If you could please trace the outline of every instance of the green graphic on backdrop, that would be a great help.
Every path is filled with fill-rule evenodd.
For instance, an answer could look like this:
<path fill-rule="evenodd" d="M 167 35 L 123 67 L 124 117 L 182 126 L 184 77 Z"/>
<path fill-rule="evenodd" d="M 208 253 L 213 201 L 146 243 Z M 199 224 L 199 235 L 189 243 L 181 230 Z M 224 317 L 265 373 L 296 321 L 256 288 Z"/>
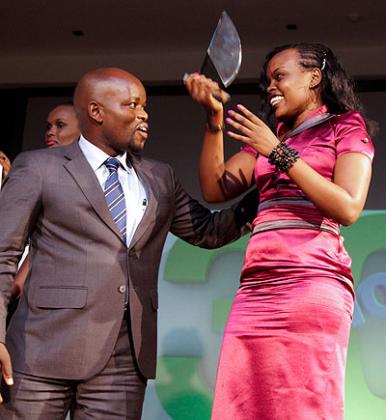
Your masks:
<path fill-rule="evenodd" d="M 381 212 L 366 212 L 354 226 L 343 230 L 346 248 L 353 260 L 352 268 L 356 281 L 356 296 L 355 317 L 351 333 L 346 376 L 346 420 L 386 420 L 386 301 L 386 211 Z M 377 253 L 380 255 L 380 261 L 371 261 L 369 274 L 369 266 L 366 270 L 366 262 Z M 374 275 L 382 281 L 374 282 Z M 378 313 L 373 313 L 375 309 Z"/>
<path fill-rule="evenodd" d="M 346 377 L 346 420 L 386 420 L 386 339 L 386 211 L 364 212 L 358 223 L 349 228 L 344 228 L 342 232 L 345 238 L 345 246 L 353 260 L 353 272 L 356 282 L 357 297 L 349 350 Z M 164 409 L 173 420 L 209 420 L 212 400 L 212 389 L 204 379 L 202 361 L 199 357 L 176 357 L 171 354 L 159 358 L 156 386 L 156 391 Z M 244 237 L 238 241 L 218 250 L 205 250 L 193 247 L 180 240 L 176 241 L 168 254 L 163 275 L 164 280 L 179 287 L 190 284 L 205 284 L 208 280 L 208 272 L 214 260 L 220 255 L 235 252 L 244 252 L 248 238 Z M 233 296 L 224 298 L 220 293 L 218 297 L 212 299 L 212 319 L 207 320 L 214 332 L 222 331 L 228 315 Z M 379 252 L 381 256 L 375 265 L 371 260 L 371 275 L 367 277 L 364 269 L 370 257 Z"/>
<path fill-rule="evenodd" d="M 157 368 L 157 374 L 158 378 L 156 387 L 158 396 L 165 410 L 173 420 L 190 420 L 209 419 L 211 410 L 212 398 L 208 390 L 207 384 L 202 381 L 200 373 L 200 359 L 191 357 L 164 357 L 159 359 L 159 364 Z"/>

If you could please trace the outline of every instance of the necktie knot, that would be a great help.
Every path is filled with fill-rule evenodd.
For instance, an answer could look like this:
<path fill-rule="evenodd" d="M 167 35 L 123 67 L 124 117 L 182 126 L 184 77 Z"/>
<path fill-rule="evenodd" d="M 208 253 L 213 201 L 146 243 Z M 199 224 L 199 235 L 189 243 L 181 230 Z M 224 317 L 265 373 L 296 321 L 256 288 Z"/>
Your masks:
<path fill-rule="evenodd" d="M 120 163 L 118 159 L 111 157 L 107 159 L 106 158 L 105 165 L 110 173 L 118 172 L 117 171 L 120 165 Z"/>

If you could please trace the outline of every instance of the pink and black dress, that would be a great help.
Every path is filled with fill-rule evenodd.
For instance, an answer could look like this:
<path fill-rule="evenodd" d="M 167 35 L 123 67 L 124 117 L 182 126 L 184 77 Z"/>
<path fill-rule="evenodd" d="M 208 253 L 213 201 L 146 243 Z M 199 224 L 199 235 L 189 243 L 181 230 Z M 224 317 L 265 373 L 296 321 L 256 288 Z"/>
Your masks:
<path fill-rule="evenodd" d="M 354 292 L 350 258 L 344 247 L 339 224 L 323 215 L 303 194 L 285 173 L 278 173 L 265 156 L 257 156 L 255 178 L 260 197 L 259 209 L 253 224 L 253 233 L 249 241 L 241 274 L 241 283 L 234 300 L 225 330 L 217 375 L 212 420 L 342 420 L 344 413 L 344 375 L 349 334 L 353 310 Z M 355 111 L 336 116 L 287 139 L 286 144 L 298 151 L 302 159 L 328 180 L 332 180 L 337 156 L 346 153 L 355 152 L 365 154 L 372 161 L 374 148 L 361 115 Z M 328 112 L 323 105 L 310 118 Z M 243 151 L 257 155 L 253 149 L 245 147 Z"/>

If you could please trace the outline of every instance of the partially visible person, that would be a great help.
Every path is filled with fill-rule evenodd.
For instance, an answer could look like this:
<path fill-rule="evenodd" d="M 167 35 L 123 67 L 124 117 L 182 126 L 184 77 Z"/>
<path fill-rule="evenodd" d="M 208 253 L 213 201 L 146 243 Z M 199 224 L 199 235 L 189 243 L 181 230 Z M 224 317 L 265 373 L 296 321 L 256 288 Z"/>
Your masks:
<path fill-rule="evenodd" d="M 7 176 L 11 168 L 11 162 L 10 160 L 3 151 L 0 150 L 0 163 L 3 169 L 3 177 Z"/>
<path fill-rule="evenodd" d="M 212 420 L 259 419 L 279 420 L 286 419 L 309 420 L 325 419 L 342 420 L 344 413 L 344 378 L 348 341 L 353 311 L 354 293 L 351 260 L 344 247 L 339 225 L 351 225 L 358 219 L 365 204 L 370 182 L 374 148 L 351 82 L 333 52 L 322 44 L 295 44 L 277 47 L 267 55 L 261 75 L 265 104 L 278 122 L 275 133 L 258 117 L 242 105 L 228 112 L 229 136 L 244 143 L 241 151 L 224 162 L 222 121 L 224 106 L 212 96 L 219 86 L 200 75 L 192 75 L 185 81 L 192 98 L 206 108 L 208 118 L 200 162 L 200 184 L 205 199 L 214 202 L 222 202 L 235 197 L 255 182 L 259 195 L 259 205 L 241 274 L 241 284 L 234 300 L 225 331 L 217 375 Z"/>
<path fill-rule="evenodd" d="M 67 145 L 78 139 L 80 135 L 80 129 L 78 119 L 73 104 L 69 102 L 57 105 L 48 113 L 45 136 L 45 142 L 48 147 L 55 147 Z M 12 295 L 13 299 L 17 299 L 22 293 L 29 267 L 29 258 L 27 253 L 24 259 L 22 259 L 20 266 L 12 286 Z M 8 310 L 12 314 L 18 301 L 11 301 L 12 308 Z"/>
<path fill-rule="evenodd" d="M 69 102 L 55 106 L 48 114 L 46 124 L 46 128 L 44 140 L 48 147 L 55 147 L 69 144 L 78 139 L 80 135 L 80 129 L 78 119 L 73 104 Z M 0 164 L 2 168 L 2 179 L 4 179 L 8 174 L 11 168 L 11 162 L 4 152 L 0 150 Z"/>
<path fill-rule="evenodd" d="M 11 317 L 17 306 L 19 297 L 25 281 L 28 269 L 28 261 L 26 262 L 27 257 L 24 255 L 21 260 L 19 269 L 12 286 L 12 298 L 8 306 L 7 325 Z M 3 181 L 8 175 L 11 168 L 11 162 L 4 152 L 0 151 L 0 191 L 2 186 Z M 27 246 L 25 254 L 29 251 Z"/>
<path fill-rule="evenodd" d="M 0 163 L 1 167 L 0 182 L 0 190 L 2 181 L 8 174 L 11 168 L 11 163 L 9 159 L 5 154 L 4 152 L 0 150 Z"/>
<path fill-rule="evenodd" d="M 74 107 L 73 107 L 72 103 L 65 103 L 57 106 L 50 111 L 47 117 L 47 121 L 45 137 L 45 142 L 48 147 L 53 147 L 65 145 L 72 143 L 72 142 L 80 137 L 80 129 L 79 124 Z"/>

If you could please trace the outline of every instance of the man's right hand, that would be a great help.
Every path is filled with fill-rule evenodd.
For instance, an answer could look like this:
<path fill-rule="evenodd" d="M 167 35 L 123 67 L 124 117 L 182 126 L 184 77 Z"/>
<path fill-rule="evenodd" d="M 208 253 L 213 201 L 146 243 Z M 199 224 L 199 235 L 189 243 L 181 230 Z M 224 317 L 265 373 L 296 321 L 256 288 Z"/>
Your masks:
<path fill-rule="evenodd" d="M 5 381 L 8 386 L 13 385 L 13 379 L 12 368 L 11 359 L 8 351 L 6 347 L 3 343 L 0 343 L 0 359 L 1 371 Z M 0 394 L 0 403 L 4 402 L 3 401 L 3 400 Z"/>

